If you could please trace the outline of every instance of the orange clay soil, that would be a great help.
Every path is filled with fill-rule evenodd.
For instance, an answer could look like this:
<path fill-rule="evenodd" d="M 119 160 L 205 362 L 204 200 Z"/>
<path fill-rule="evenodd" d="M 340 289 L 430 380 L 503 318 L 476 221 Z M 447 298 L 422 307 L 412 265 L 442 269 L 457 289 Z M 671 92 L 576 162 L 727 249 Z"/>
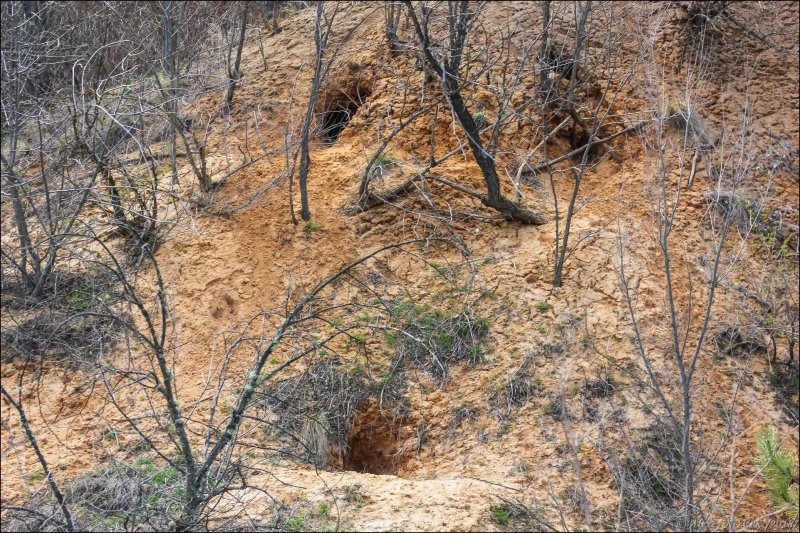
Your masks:
<path fill-rule="evenodd" d="M 548 223 L 536 228 L 498 219 L 478 201 L 445 187 L 430 185 L 437 207 L 457 213 L 453 226 L 472 251 L 477 281 L 495 294 L 479 308 L 490 320 L 491 353 L 474 368 L 455 366 L 444 385 L 424 379 L 409 391 L 410 411 L 398 427 L 382 432 L 368 408 L 356 421 L 361 468 L 385 468 L 378 456 L 402 452 L 391 474 L 315 471 L 312 466 L 279 462 L 251 480 L 285 503 L 313 510 L 326 501 L 347 528 L 358 530 L 476 530 L 497 528 L 489 510 L 504 498 L 545 504 L 575 488 L 576 478 L 560 420 L 551 416 L 550 395 L 564 388 L 575 434 L 583 442 L 578 454 L 595 524 L 614 528 L 620 496 L 603 454 L 628 436 L 616 434 L 611 419 L 623 416 L 633 439 L 651 423 L 636 398 L 637 386 L 621 369 L 638 366 L 629 319 L 618 277 L 617 220 L 627 238 L 627 275 L 637 290 L 638 319 L 661 375 L 672 375 L 663 275 L 656 242 L 648 182 L 652 174 L 639 139 L 634 134 L 611 143 L 621 162 L 606 157 L 585 176 L 580 196 L 588 200 L 575 217 L 572 243 L 593 231 L 567 262 L 563 288 L 552 288 L 554 219 L 553 200 L 545 174 L 538 187 L 521 186 L 528 205 L 547 214 Z M 336 36 L 367 16 L 332 70 L 325 91 L 355 87 L 367 96 L 333 147 L 315 140 L 308 186 L 315 232 L 290 222 L 287 181 L 278 179 L 284 164 L 282 156 L 258 162 L 230 177 L 216 194 L 214 208 L 184 219 L 157 251 L 174 310 L 177 382 L 184 405 L 200 397 L 212 359 L 220 360 L 224 336 L 264 309 L 279 310 L 288 293 L 294 298 L 360 255 L 390 243 L 436 232 L 448 236 L 437 219 L 420 214 L 430 207 L 416 195 L 357 214 L 350 211 L 368 155 L 391 128 L 387 113 L 400 113 L 405 78 L 418 90 L 422 73 L 414 71 L 410 57 L 389 58 L 383 45 L 382 10 L 375 5 L 357 5 L 351 18 L 342 21 Z M 265 71 L 256 41 L 245 46 L 242 62 L 243 77 L 228 124 L 216 117 L 206 150 L 215 176 L 228 173 L 222 148 L 244 147 L 245 129 L 252 155 L 280 147 L 293 90 L 292 127 L 300 124 L 310 78 L 309 67 L 296 71 L 313 55 L 312 10 L 306 9 L 281 22 L 282 32 L 263 40 L 269 66 Z M 717 135 L 748 104 L 757 154 L 764 154 L 773 134 L 787 140 L 796 159 L 798 136 L 798 58 L 772 50 L 754 36 L 744 36 L 722 41 L 711 54 L 705 78 L 695 86 L 698 108 Z M 92 376 L 48 364 L 29 412 L 44 452 L 60 480 L 96 468 L 112 459 L 132 460 L 105 438 L 109 423 L 124 427 L 117 414 L 105 409 L 100 387 L 90 388 Z M 734 487 L 738 498 L 754 474 L 755 430 L 768 423 L 775 425 L 785 446 L 796 453 L 799 442 L 767 380 L 769 362 L 759 356 L 749 361 L 748 377 L 736 394 L 738 426 Z M 690 275 L 696 304 L 704 301 L 709 251 L 704 243 L 703 218 L 709 186 L 702 168 L 692 188 L 683 191 L 672 243 L 678 302 L 686 304 Z M 695 431 L 718 443 L 727 431 L 718 409 L 731 403 L 741 362 L 728 357 L 718 358 L 712 342 L 701 353 L 696 381 Z M 3 501 L 21 500 L 42 482 L 29 474 L 39 469 L 15 416 L 3 401 L 2 452 Z M 663 89 L 678 101 L 685 72 L 678 67 L 685 37 L 683 12 L 651 6 L 655 16 L 664 18 L 657 41 L 659 60 L 671 66 Z M 745 245 L 736 264 L 718 290 L 713 326 L 735 321 L 744 304 L 736 286 L 762 273 L 764 255 Z M 491 404 L 491 394 L 530 354 L 537 354 L 534 374 L 541 392 L 503 418 Z M 535 3 L 490 3 L 484 18 L 488 30 L 525 19 L 538 28 L 542 24 Z M 427 158 L 431 119 L 428 114 L 406 130 L 390 150 L 398 159 Z M 638 68 L 613 105 L 613 112 L 639 119 L 648 97 L 643 69 Z M 435 270 L 395 254 L 386 259 L 382 267 L 424 290 L 434 290 Z M 480 190 L 483 178 L 468 152 L 437 167 L 436 173 Z M 770 207 L 798 207 L 797 177 L 778 170 L 769 184 Z M 591 401 L 592 417 L 579 391 L 600 369 L 608 369 L 619 383 L 614 395 Z M 769 499 L 760 478 L 745 495 L 739 518 L 753 518 L 769 512 Z M 437 156 L 456 147 L 449 112 L 441 108 L 437 125 Z M 250 516 L 268 520 L 272 502 L 261 493 L 243 495 L 241 504 Z M 798 3 L 777 5 L 775 24 L 797 27 Z M 185 111 L 201 115 L 219 107 L 223 93 L 207 94 Z M 509 130 L 503 142 L 523 153 L 530 146 L 530 130 Z M 572 181 L 564 174 L 555 181 L 560 208 L 568 203 Z M 492 100 L 477 90 L 468 97 L 492 118 Z M 612 22 L 618 31 L 636 32 L 637 20 L 621 15 Z M 22 365 L 3 360 L 3 382 L 14 382 Z M 566 522 L 583 528 L 581 511 L 566 506 Z M 453 424 L 454 409 L 472 407 L 476 416 Z M 232 375 L 243 375 L 251 355 L 232 362 Z M 549 153 L 567 149 L 566 137 L 557 139 Z M 766 187 L 766 174 L 753 174 L 754 187 Z M 426 441 L 418 446 L 418 427 L 427 426 Z M 254 111 L 262 117 L 258 133 L 253 126 Z M 557 525 L 560 519 L 549 507 L 545 514 Z M 692 316 L 695 325 L 703 319 L 699 307 Z M 188 191 L 189 168 L 180 169 Z M 547 343 L 566 347 L 544 353 Z M 506 179 L 503 192 L 514 197 Z M 443 260 L 461 261 L 454 252 Z M 627 45 L 636 53 L 634 36 Z M 136 395 L 126 399 L 135 409 Z"/>

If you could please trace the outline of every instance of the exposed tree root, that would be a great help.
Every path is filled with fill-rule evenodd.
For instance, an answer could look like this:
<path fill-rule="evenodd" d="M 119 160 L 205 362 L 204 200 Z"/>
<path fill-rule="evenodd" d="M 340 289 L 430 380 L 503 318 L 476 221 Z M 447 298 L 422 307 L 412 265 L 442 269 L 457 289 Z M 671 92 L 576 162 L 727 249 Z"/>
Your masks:
<path fill-rule="evenodd" d="M 431 180 L 446 185 L 466 194 L 479 199 L 486 206 L 499 211 L 507 220 L 517 220 L 528 224 L 541 225 L 547 222 L 543 214 L 529 210 L 517 203 L 511 201 L 502 196 L 496 200 L 492 200 L 489 196 L 442 177 L 430 175 L 419 175 L 408 180 L 394 189 L 381 195 L 370 193 L 360 207 L 365 210 L 394 200 L 416 189 L 416 182 L 424 180 Z"/>

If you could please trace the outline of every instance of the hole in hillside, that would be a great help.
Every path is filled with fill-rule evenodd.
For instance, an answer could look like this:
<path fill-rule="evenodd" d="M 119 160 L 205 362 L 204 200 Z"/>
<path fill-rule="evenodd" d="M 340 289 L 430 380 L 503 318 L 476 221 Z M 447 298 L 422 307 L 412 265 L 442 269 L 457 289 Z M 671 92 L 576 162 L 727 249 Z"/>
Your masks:
<path fill-rule="evenodd" d="M 578 126 L 573 123 L 573 127 L 569 131 L 569 143 L 570 149 L 574 150 L 583 147 L 585 147 L 589 140 L 589 134 Z M 594 150 L 594 146 L 590 150 L 590 154 Z"/>
<path fill-rule="evenodd" d="M 352 428 L 347 438 L 349 453 L 343 469 L 347 470 L 382 475 L 396 475 L 406 459 L 400 447 L 401 419 L 393 418 L 387 410 L 381 411 L 375 404 L 371 403 L 365 408 L 358 412 L 355 416 Z"/>
<path fill-rule="evenodd" d="M 565 141 L 570 151 L 585 147 L 589 141 L 589 133 L 582 128 L 577 124 L 573 123 L 571 127 L 563 130 L 559 137 Z M 601 145 L 594 144 L 589 148 L 588 161 L 589 163 L 596 161 L 597 157 L 600 153 Z M 579 162 L 584 155 L 581 150 L 573 157 Z"/>
<path fill-rule="evenodd" d="M 337 140 L 342 131 L 346 126 L 350 119 L 350 114 L 348 110 L 344 109 L 326 111 L 323 116 L 323 126 L 322 135 L 327 144 L 333 145 Z"/>
<path fill-rule="evenodd" d="M 335 144 L 352 117 L 371 94 L 371 86 L 360 82 L 354 82 L 345 86 L 338 84 L 331 87 L 325 92 L 320 100 L 319 110 L 320 116 L 320 135 L 327 145 Z"/>

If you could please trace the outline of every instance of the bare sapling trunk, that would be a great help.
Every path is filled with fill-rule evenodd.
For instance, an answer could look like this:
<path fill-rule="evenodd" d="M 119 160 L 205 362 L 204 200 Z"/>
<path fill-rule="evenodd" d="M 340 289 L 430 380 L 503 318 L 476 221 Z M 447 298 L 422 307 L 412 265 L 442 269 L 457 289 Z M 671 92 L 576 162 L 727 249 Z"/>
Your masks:
<path fill-rule="evenodd" d="M 308 223 L 310 219 L 310 212 L 307 188 L 307 181 L 311 163 L 309 152 L 310 131 L 320 85 L 320 81 L 325 43 L 323 37 L 321 27 L 324 9 L 322 2 L 318 1 L 316 11 L 314 39 L 316 49 L 314 73 L 301 136 L 300 164 L 299 169 L 299 186 L 301 197 L 301 218 Z"/>
<path fill-rule="evenodd" d="M 48 463 L 42 452 L 35 435 L 28 421 L 23 405 L 21 397 L 15 400 L 4 386 L 0 386 L 0 391 L 5 399 L 13 408 L 17 413 L 29 444 L 33 450 L 41 467 L 49 487 L 58 505 L 64 519 L 67 532 L 71 532 L 76 531 L 71 513 L 64 497 L 56 482 Z"/>
<path fill-rule="evenodd" d="M 585 173 L 589 155 L 592 149 L 595 131 L 591 131 L 581 157 L 581 162 L 578 168 L 571 167 L 574 183 L 572 192 L 565 217 L 562 239 L 561 243 L 556 242 L 556 258 L 554 266 L 553 281 L 553 287 L 561 287 L 563 282 L 563 270 L 567 257 L 570 233 L 578 195 L 583 177 Z M 581 56 L 584 40 L 586 23 L 591 9 L 591 1 L 586 1 L 583 9 L 579 16 L 578 9 L 579 2 L 575 2 L 575 13 L 576 29 L 575 46 L 571 68 L 571 75 L 568 88 L 567 104 L 568 110 L 574 110 L 575 104 L 575 93 L 578 69 L 581 62 Z M 571 115 L 576 122 L 581 122 L 581 126 L 586 129 L 586 125 L 574 111 Z M 558 241 L 558 229 L 557 227 L 555 240 Z"/>
<path fill-rule="evenodd" d="M 386 0 L 384 6 L 385 26 L 386 38 L 389 52 L 393 57 L 404 50 L 404 44 L 400 40 L 397 33 L 399 28 L 402 11 L 402 7 L 398 2 L 390 0 Z"/>
<path fill-rule="evenodd" d="M 228 56 L 228 87 L 225 102 L 223 109 L 223 115 L 227 116 L 231 112 L 235 89 L 241 77 L 241 69 L 240 71 L 242 52 L 245 40 L 248 16 L 250 2 L 243 2 L 242 7 L 242 17 L 240 23 L 240 31 L 235 60 L 231 65 L 230 58 L 230 49 Z"/>
<path fill-rule="evenodd" d="M 311 219 L 307 187 L 307 183 L 311 162 L 309 151 L 310 132 L 322 76 L 323 64 L 323 56 L 327 47 L 327 42 L 330 31 L 330 25 L 327 30 L 323 32 L 324 8 L 323 2 L 318 1 L 316 5 L 316 11 L 314 32 L 315 52 L 314 72 L 306 111 L 303 124 L 300 142 L 300 157 L 298 182 L 301 198 L 301 219 L 308 223 Z"/>
<path fill-rule="evenodd" d="M 175 7 L 175 2 L 171 0 L 159 1 L 161 30 L 163 43 L 163 55 L 165 70 L 169 77 L 170 86 L 167 91 L 167 101 L 166 105 L 169 113 L 173 116 L 177 116 L 178 110 L 178 88 L 180 81 L 179 65 L 177 60 L 178 38 L 174 13 Z M 177 166 L 177 130 L 175 124 L 170 122 L 169 128 L 170 134 L 170 160 L 173 185 L 177 184 L 178 179 Z"/>
<path fill-rule="evenodd" d="M 329 44 L 330 38 L 333 29 L 334 21 L 340 12 L 341 4 L 337 2 L 329 2 L 317 1 L 316 6 L 314 33 L 315 50 L 314 63 L 314 71 L 311 83 L 306 111 L 303 120 L 299 143 L 299 159 L 298 182 L 301 198 L 301 218 L 308 223 L 311 219 L 307 185 L 311 164 L 309 149 L 312 134 L 312 128 L 315 111 L 320 90 L 341 48 L 350 38 L 363 21 L 370 16 L 370 12 L 352 26 L 350 30 L 332 48 Z M 290 172 L 289 183 L 292 188 L 293 172 Z M 326 13 L 326 5 L 333 6 Z"/>

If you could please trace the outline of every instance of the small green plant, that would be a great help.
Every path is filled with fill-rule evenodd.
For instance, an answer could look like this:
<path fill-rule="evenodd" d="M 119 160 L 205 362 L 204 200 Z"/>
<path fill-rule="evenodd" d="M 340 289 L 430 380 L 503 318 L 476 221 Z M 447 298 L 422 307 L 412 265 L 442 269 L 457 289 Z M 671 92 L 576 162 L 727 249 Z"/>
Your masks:
<path fill-rule="evenodd" d="M 156 486 L 161 487 L 174 484 L 179 478 L 178 471 L 174 467 L 168 466 L 156 472 L 152 477 L 152 481 Z"/>
<path fill-rule="evenodd" d="M 541 302 L 536 304 L 536 309 L 542 313 L 545 313 L 552 309 L 552 307 L 549 303 L 545 302 Z"/>
<path fill-rule="evenodd" d="M 384 339 L 387 345 L 391 347 L 395 347 L 396 346 L 398 341 L 397 337 L 397 333 L 393 331 L 385 331 L 384 334 Z"/>
<path fill-rule="evenodd" d="M 342 496 L 342 497 L 346 502 L 351 504 L 355 504 L 357 508 L 361 508 L 365 506 L 368 502 L 368 498 L 362 493 L 362 488 L 360 484 L 356 484 L 346 488 Z"/>
<path fill-rule="evenodd" d="M 304 227 L 304 231 L 308 233 L 319 231 L 321 228 L 320 226 L 311 220 L 305 222 Z"/>
<path fill-rule="evenodd" d="M 589 348 L 592 344 L 592 340 L 590 335 L 588 333 L 581 336 L 579 342 L 581 346 L 584 350 Z"/>
<path fill-rule="evenodd" d="M 319 515 L 323 516 L 327 516 L 329 513 L 329 504 L 327 503 L 321 503 L 319 507 Z"/>
<path fill-rule="evenodd" d="M 172 485 L 178 481 L 180 477 L 179 473 L 176 468 L 169 465 L 160 470 L 151 458 L 139 458 L 133 464 L 133 468 L 139 470 L 152 481 L 155 486 L 162 487 Z"/>
<path fill-rule="evenodd" d="M 172 166 L 169 164 L 165 164 L 158 168 L 156 172 L 156 176 L 159 177 L 161 176 L 172 172 Z"/>
<path fill-rule="evenodd" d="M 88 308 L 90 304 L 90 297 L 84 290 L 78 290 L 71 293 L 71 302 L 72 306 L 76 311 L 80 311 L 84 310 Z"/>
<path fill-rule="evenodd" d="M 546 405 L 542 414 L 556 418 L 560 417 L 561 411 L 561 406 L 559 401 L 555 400 L 550 400 Z"/>
<path fill-rule="evenodd" d="M 757 440 L 758 456 L 755 463 L 762 471 L 767 481 L 767 486 L 773 505 L 777 511 L 786 513 L 787 517 L 791 520 L 797 521 L 800 514 L 800 488 L 798 484 L 798 461 L 797 457 L 779 448 L 776 428 L 764 426 L 756 435 Z"/>
<path fill-rule="evenodd" d="M 480 316 L 475 318 L 475 324 L 480 328 L 484 329 L 489 330 L 491 325 L 491 320 L 486 317 L 482 317 Z"/>
<path fill-rule="evenodd" d="M 485 113 L 481 112 L 476 112 L 478 113 L 473 114 L 473 119 L 475 123 L 475 124 L 479 129 L 484 127 L 486 125 L 487 121 Z"/>
<path fill-rule="evenodd" d="M 532 467 L 528 462 L 523 460 L 515 466 L 514 470 L 522 476 L 527 478 L 531 475 Z"/>
<path fill-rule="evenodd" d="M 289 519 L 285 524 L 285 530 L 295 532 L 303 530 L 303 516 L 298 515 Z"/>
<path fill-rule="evenodd" d="M 44 470 L 40 468 L 36 470 L 25 475 L 26 480 L 29 482 L 35 482 L 44 479 L 45 475 Z"/>
<path fill-rule="evenodd" d="M 390 152 L 375 150 L 370 152 L 368 156 L 368 160 L 373 164 L 371 165 L 380 166 L 388 165 L 398 161 L 398 158 Z"/>
<path fill-rule="evenodd" d="M 491 509 L 492 517 L 494 521 L 502 526 L 506 526 L 509 522 L 511 518 L 511 514 L 507 508 L 501 507 L 494 507 Z"/>
<path fill-rule="evenodd" d="M 365 333 L 354 333 L 350 335 L 350 341 L 351 341 L 357 345 L 365 345 L 366 343 L 367 338 Z"/>

